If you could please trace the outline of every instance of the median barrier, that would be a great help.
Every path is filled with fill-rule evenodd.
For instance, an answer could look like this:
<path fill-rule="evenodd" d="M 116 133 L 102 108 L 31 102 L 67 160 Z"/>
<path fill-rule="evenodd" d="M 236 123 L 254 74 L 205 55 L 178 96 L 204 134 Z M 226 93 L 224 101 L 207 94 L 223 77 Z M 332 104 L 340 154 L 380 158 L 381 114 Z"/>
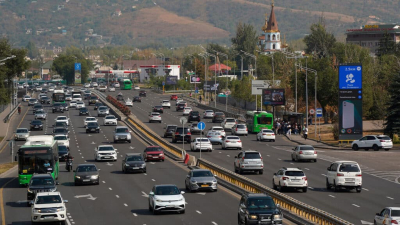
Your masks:
<path fill-rule="evenodd" d="M 297 215 L 310 221 L 317 224 L 326 225 L 351 225 L 351 223 L 333 215 L 324 211 L 311 206 L 297 200 L 287 195 L 283 194 L 268 187 L 252 180 L 248 178 L 237 174 L 233 172 L 208 161 L 201 159 L 197 159 L 197 166 L 204 169 L 209 169 L 212 173 L 217 175 L 220 178 L 249 192 L 258 193 L 265 193 L 271 196 L 274 200 L 276 204 L 280 204 L 282 208 L 291 213 Z"/>

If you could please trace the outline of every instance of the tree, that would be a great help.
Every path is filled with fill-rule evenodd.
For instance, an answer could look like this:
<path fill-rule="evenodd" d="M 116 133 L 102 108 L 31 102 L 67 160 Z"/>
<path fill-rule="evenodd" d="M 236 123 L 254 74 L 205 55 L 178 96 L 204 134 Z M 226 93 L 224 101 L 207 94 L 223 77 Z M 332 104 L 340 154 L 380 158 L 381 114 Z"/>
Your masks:
<path fill-rule="evenodd" d="M 397 46 L 395 42 L 388 33 L 387 30 L 386 32 L 381 40 L 380 40 L 378 49 L 377 56 L 380 57 L 384 55 L 393 54 L 397 51 L 398 51 Z"/>
<path fill-rule="evenodd" d="M 232 44 L 237 53 L 241 53 L 241 51 L 244 51 L 253 54 L 255 53 L 257 48 L 258 38 L 257 32 L 253 26 L 249 24 L 245 24 L 239 23 L 236 28 L 236 36 L 231 39 Z M 244 69 L 248 68 L 248 67 L 250 60 L 248 57 L 244 57 Z M 240 59 L 236 58 L 238 60 L 236 65 L 240 65 Z"/>
<path fill-rule="evenodd" d="M 327 32 L 323 23 L 323 20 L 321 20 L 317 23 L 310 26 L 311 33 L 303 39 L 306 45 L 306 53 L 316 55 L 319 57 L 326 57 L 331 55 L 332 48 L 333 48 L 336 42 L 336 40 L 333 34 Z"/>
<path fill-rule="evenodd" d="M 81 83 L 85 83 L 87 80 L 89 72 L 93 67 L 92 61 L 85 58 L 82 53 L 80 49 L 73 47 L 69 47 L 71 48 L 67 48 L 66 53 L 64 54 L 59 55 L 53 62 L 53 71 L 56 71 L 65 81 L 66 79 L 67 84 L 71 84 L 75 82 L 75 75 L 74 64 L 77 63 L 81 63 Z"/>
<path fill-rule="evenodd" d="M 388 103 L 387 115 L 384 132 L 389 135 L 393 140 L 393 135 L 395 134 L 399 134 L 400 130 L 400 73 L 397 73 L 394 77 L 393 81 L 391 83 L 389 90 L 390 95 L 390 99 Z"/>
<path fill-rule="evenodd" d="M 39 51 L 35 44 L 36 43 L 34 43 L 30 41 L 29 41 L 26 47 L 26 48 L 28 52 L 28 57 L 31 59 L 33 59 L 39 56 Z"/>

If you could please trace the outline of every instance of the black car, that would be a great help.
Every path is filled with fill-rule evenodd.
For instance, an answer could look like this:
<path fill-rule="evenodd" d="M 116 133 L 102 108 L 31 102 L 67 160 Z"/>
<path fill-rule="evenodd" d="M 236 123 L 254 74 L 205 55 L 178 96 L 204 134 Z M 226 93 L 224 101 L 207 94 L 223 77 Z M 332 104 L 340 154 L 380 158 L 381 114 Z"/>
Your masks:
<path fill-rule="evenodd" d="M 68 156 L 69 150 L 67 146 L 63 145 L 59 145 L 58 148 L 59 160 L 61 161 L 65 161 L 67 156 Z"/>
<path fill-rule="evenodd" d="M 242 196 L 239 204 L 238 217 L 238 224 L 252 224 L 256 225 L 261 224 L 282 224 L 283 215 L 279 208 L 279 204 L 277 206 L 271 196 L 265 194 L 255 193 L 247 193 Z M 268 220 L 268 223 L 263 222 Z"/>
<path fill-rule="evenodd" d="M 97 122 L 89 122 L 86 127 L 86 133 L 95 132 L 99 133 L 100 132 L 100 128 Z"/>
<path fill-rule="evenodd" d="M 118 95 L 117 98 L 118 101 L 124 101 L 124 97 L 122 95 Z"/>
<path fill-rule="evenodd" d="M 133 102 L 141 102 L 141 97 L 140 96 L 136 96 L 133 98 Z"/>
<path fill-rule="evenodd" d="M 165 139 L 167 137 L 172 137 L 173 134 L 178 126 L 176 125 L 168 125 L 164 128 L 165 130 L 164 135 Z"/>
<path fill-rule="evenodd" d="M 48 92 L 47 88 L 42 88 L 41 93 L 47 93 Z"/>
<path fill-rule="evenodd" d="M 96 96 L 91 96 L 89 100 L 89 105 L 94 104 L 96 104 L 98 101 L 98 97 Z"/>
<path fill-rule="evenodd" d="M 188 143 L 192 142 L 191 141 L 191 135 L 190 130 L 189 128 L 177 127 L 175 131 L 172 135 L 172 142 L 175 143 L 178 141 L 186 141 Z"/>
<path fill-rule="evenodd" d="M 125 157 L 122 162 L 122 170 L 124 173 L 133 172 L 139 172 L 146 173 L 146 164 L 143 158 L 141 153 L 127 153 L 125 156 Z"/>
<path fill-rule="evenodd" d="M 53 130 L 53 135 L 60 135 L 58 134 L 66 135 L 68 137 L 69 132 L 68 129 L 67 129 L 63 127 L 54 127 Z"/>
<path fill-rule="evenodd" d="M 41 120 L 33 120 L 32 122 L 31 120 L 30 126 L 30 130 L 36 130 L 34 129 L 39 130 L 43 130 L 43 124 Z"/>
<path fill-rule="evenodd" d="M 88 99 L 86 100 L 90 99 L 91 95 L 90 93 L 85 93 L 84 95 L 84 99 Z"/>
<path fill-rule="evenodd" d="M 154 106 L 152 111 L 155 112 L 163 113 L 164 109 L 163 110 L 163 106 Z"/>
<path fill-rule="evenodd" d="M 64 108 L 64 111 L 69 111 L 69 107 L 68 103 L 61 103 Z"/>
<path fill-rule="evenodd" d="M 146 97 L 147 95 L 146 91 L 142 90 L 139 92 L 139 96 L 142 97 Z"/>
<path fill-rule="evenodd" d="M 99 172 L 97 168 L 94 164 L 80 164 L 82 165 L 78 165 L 78 167 L 72 172 L 75 172 L 74 179 L 74 181 L 75 185 L 88 184 L 99 184 Z"/>
<path fill-rule="evenodd" d="M 79 110 L 79 115 L 89 115 L 89 110 L 85 107 L 81 108 Z"/>
<path fill-rule="evenodd" d="M 47 174 L 46 173 L 42 174 L 33 174 L 28 184 L 27 194 L 28 206 L 30 205 L 30 201 L 34 199 L 36 195 L 36 193 L 43 192 L 56 192 L 57 190 L 56 184 L 59 184 L 54 181 L 54 180 L 51 174 Z M 46 168 L 51 168 L 51 166 L 50 166 Z M 42 162 L 45 163 L 47 162 Z"/>
<path fill-rule="evenodd" d="M 50 104 L 51 103 L 51 99 L 49 97 L 45 96 L 46 97 L 42 97 L 40 101 L 42 105 L 43 104 Z"/>
<path fill-rule="evenodd" d="M 68 124 L 65 122 L 55 122 L 55 125 L 54 123 L 53 128 L 60 127 L 64 128 L 68 130 Z"/>
<path fill-rule="evenodd" d="M 62 103 L 54 103 L 52 109 L 52 111 L 53 113 L 58 112 L 64 113 L 64 107 Z"/>
<path fill-rule="evenodd" d="M 176 111 L 183 111 L 186 106 L 186 104 L 184 103 L 179 103 L 176 107 Z"/>
<path fill-rule="evenodd" d="M 94 108 L 94 109 L 98 109 L 100 106 L 104 106 L 103 103 L 99 102 L 96 102 Z"/>
<path fill-rule="evenodd" d="M 223 122 L 225 118 L 225 114 L 222 112 L 215 112 L 212 120 L 213 123 L 219 123 Z"/>
<path fill-rule="evenodd" d="M 31 91 L 35 88 L 34 87 L 33 85 L 29 85 L 28 89 Z"/>
<path fill-rule="evenodd" d="M 200 122 L 200 113 L 197 111 L 191 111 L 189 114 L 188 118 L 188 122 L 195 121 Z"/>
<path fill-rule="evenodd" d="M 35 104 L 33 107 L 33 112 L 34 114 L 37 110 L 42 109 L 44 110 L 44 107 L 40 104 Z"/>

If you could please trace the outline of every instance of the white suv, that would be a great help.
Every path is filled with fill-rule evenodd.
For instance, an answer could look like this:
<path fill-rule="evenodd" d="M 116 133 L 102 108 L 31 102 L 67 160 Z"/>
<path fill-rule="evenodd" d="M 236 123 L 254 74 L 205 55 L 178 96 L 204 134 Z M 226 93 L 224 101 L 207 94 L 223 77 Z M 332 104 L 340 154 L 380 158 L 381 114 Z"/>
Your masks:
<path fill-rule="evenodd" d="M 164 108 L 171 108 L 171 102 L 170 104 L 169 100 L 163 100 L 161 103 L 161 104 L 163 107 Z"/>
<path fill-rule="evenodd" d="M 65 225 L 67 217 L 67 209 L 65 205 L 68 201 L 61 198 L 60 192 L 37 192 L 35 199 L 31 202 L 32 208 L 31 215 L 31 219 L 32 223 L 41 222 L 59 222 Z"/>
<path fill-rule="evenodd" d="M 258 174 L 263 174 L 264 165 L 263 164 L 263 159 L 260 153 L 257 151 L 247 150 L 249 151 L 241 151 L 236 157 L 235 155 L 234 168 L 235 173 L 237 173 L 241 174 L 245 171 L 251 171 L 258 172 Z"/>
<path fill-rule="evenodd" d="M 96 161 L 108 160 L 117 161 L 117 153 L 115 148 L 111 145 L 99 145 L 95 150 L 95 154 L 94 156 Z"/>
<path fill-rule="evenodd" d="M 225 130 L 231 130 L 233 126 L 237 124 L 237 120 L 234 118 L 226 118 L 221 124 L 221 125 L 224 129 Z"/>
<path fill-rule="evenodd" d="M 303 192 L 307 192 L 308 187 L 308 183 L 307 178 L 305 174 L 301 169 L 297 168 L 289 168 L 283 167 L 276 173 L 274 173 L 272 182 L 273 188 L 282 191 L 286 188 L 302 189 Z"/>
<path fill-rule="evenodd" d="M 362 174 L 361 169 L 357 162 L 351 161 L 336 161 L 331 164 L 327 169 L 326 182 L 326 187 L 328 190 L 332 188 L 336 191 L 340 190 L 341 188 L 352 189 L 356 189 L 357 192 L 360 193 L 362 189 Z"/>
<path fill-rule="evenodd" d="M 192 152 L 193 151 L 207 151 L 211 152 L 213 150 L 212 145 L 209 139 L 207 138 L 196 138 L 194 139 L 193 139 L 190 146 Z"/>
<path fill-rule="evenodd" d="M 353 141 L 352 144 L 352 149 L 356 151 L 357 151 L 361 148 L 367 150 L 372 149 L 375 151 L 379 151 L 379 149 L 383 149 L 387 151 L 393 147 L 393 143 L 389 136 L 383 135 L 367 135 L 358 140 Z"/>

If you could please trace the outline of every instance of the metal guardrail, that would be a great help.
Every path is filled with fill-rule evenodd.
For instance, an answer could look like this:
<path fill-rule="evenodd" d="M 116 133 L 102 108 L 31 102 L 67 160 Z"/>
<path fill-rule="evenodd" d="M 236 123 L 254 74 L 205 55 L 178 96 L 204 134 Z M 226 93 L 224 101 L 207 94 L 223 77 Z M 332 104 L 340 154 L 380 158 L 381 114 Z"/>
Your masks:
<path fill-rule="evenodd" d="M 18 105 L 13 109 L 11 111 L 4 119 L 3 122 L 6 123 L 10 120 L 12 116 L 17 110 L 20 105 L 20 103 L 18 103 Z"/>
<path fill-rule="evenodd" d="M 233 172 L 208 161 L 203 159 L 197 159 L 197 167 L 208 169 L 218 176 L 218 178 L 222 179 L 226 182 L 249 192 L 258 193 L 265 193 L 271 196 L 277 204 L 280 204 L 284 212 L 292 214 L 308 220 L 314 223 L 324 225 L 352 225 L 351 223 L 329 213 L 306 204 L 287 195 L 281 193 L 248 178 L 237 174 Z M 133 115 L 126 118 L 126 122 L 137 128 L 143 134 L 149 137 L 156 143 L 175 156 L 181 159 L 185 151 L 165 140 L 146 126 Z M 105 98 L 104 94 L 97 91 L 93 91 L 96 93 L 107 103 L 110 105 Z M 206 110 L 213 107 L 204 106 Z M 227 116 L 232 116 L 228 111 Z"/>

